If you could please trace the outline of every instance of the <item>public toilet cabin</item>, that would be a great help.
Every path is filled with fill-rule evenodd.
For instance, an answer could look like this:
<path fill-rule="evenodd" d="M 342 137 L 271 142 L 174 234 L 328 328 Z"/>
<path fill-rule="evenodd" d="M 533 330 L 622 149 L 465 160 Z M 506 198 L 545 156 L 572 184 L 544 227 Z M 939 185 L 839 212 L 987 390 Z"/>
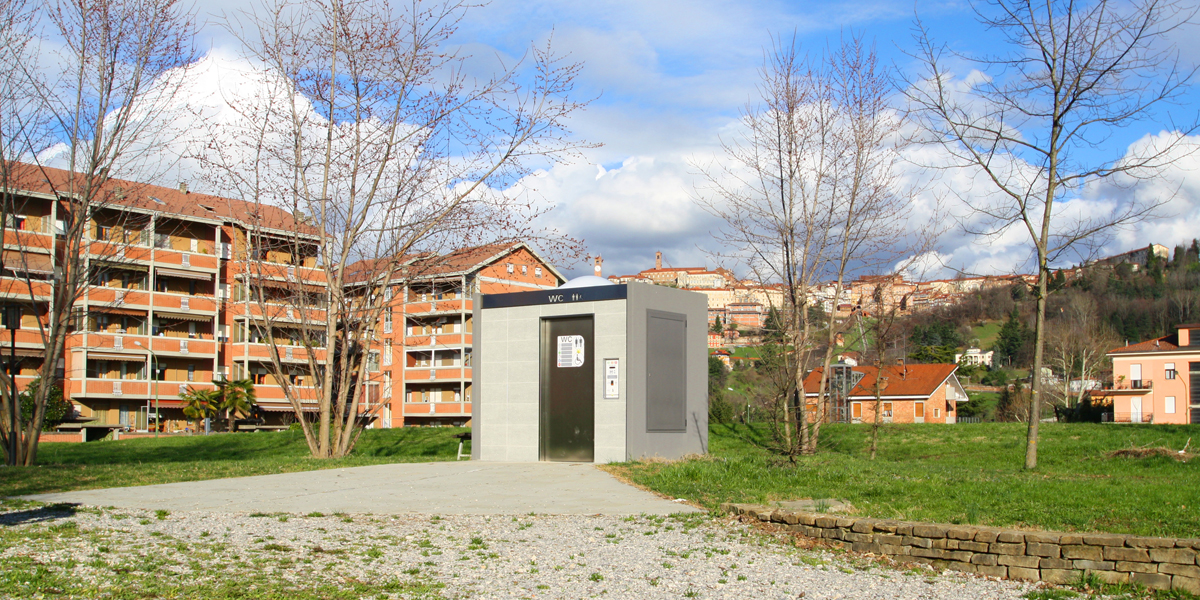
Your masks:
<path fill-rule="evenodd" d="M 473 460 L 516 462 L 553 461 L 613 463 L 645 457 L 675 458 L 707 451 L 707 300 L 703 294 L 638 283 L 617 285 L 595 276 L 580 277 L 557 289 L 478 296 L 474 304 L 476 351 L 472 385 L 477 394 L 473 406 Z"/>

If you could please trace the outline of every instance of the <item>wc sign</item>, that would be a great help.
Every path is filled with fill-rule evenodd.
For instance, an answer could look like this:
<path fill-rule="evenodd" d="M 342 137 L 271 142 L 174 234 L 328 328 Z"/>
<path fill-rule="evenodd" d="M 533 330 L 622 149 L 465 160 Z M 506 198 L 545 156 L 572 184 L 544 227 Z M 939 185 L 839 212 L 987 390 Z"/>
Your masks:
<path fill-rule="evenodd" d="M 575 335 L 569 336 L 557 336 L 557 367 L 562 368 L 566 368 L 579 367 L 583 365 L 585 360 L 584 349 L 584 340 L 583 336 Z"/>

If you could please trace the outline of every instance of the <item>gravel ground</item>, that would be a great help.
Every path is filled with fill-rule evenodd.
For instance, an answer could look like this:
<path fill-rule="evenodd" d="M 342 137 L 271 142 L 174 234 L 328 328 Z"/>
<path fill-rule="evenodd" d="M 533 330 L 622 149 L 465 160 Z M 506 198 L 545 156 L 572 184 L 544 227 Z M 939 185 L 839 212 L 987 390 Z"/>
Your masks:
<path fill-rule="evenodd" d="M 335 515 L 174 513 L 80 508 L 70 514 L 44 508 L 7 506 L 0 515 L 0 596 L 13 598 L 52 597 L 366 598 L 779 598 L 1020 598 L 1030 585 L 885 565 L 865 559 L 817 549 L 805 549 L 732 520 L 704 515 L 623 517 L 530 515 L 524 516 Z"/>

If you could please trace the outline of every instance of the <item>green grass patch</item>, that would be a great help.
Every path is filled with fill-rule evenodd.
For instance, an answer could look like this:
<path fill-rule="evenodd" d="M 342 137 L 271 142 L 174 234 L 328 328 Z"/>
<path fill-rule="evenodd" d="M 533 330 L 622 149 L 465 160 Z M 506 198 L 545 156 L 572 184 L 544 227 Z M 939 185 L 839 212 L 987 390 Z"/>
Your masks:
<path fill-rule="evenodd" d="M 30 468 L 0 469 L 0 497 L 114 487 L 135 486 L 393 463 L 455 460 L 458 443 L 454 435 L 463 432 L 464 428 L 398 428 L 364 431 L 352 456 L 341 459 L 311 459 L 303 434 L 299 431 L 223 434 L 206 436 L 149 438 L 81 443 L 46 443 L 39 446 L 37 466 Z"/>
<path fill-rule="evenodd" d="M 968 342 L 971 343 L 978 339 L 978 347 L 985 350 L 990 349 L 998 338 L 1003 322 L 1001 321 L 989 321 L 973 327 Z"/>
<path fill-rule="evenodd" d="M 639 462 L 611 465 L 611 469 L 637 483 L 673 497 L 684 497 L 713 509 L 722 502 L 765 502 L 805 498 L 836 498 L 851 502 L 859 514 L 872 517 L 1069 531 L 1100 531 L 1161 536 L 1193 537 L 1200 528 L 1200 506 L 1195 491 L 1200 488 L 1200 459 L 1186 463 L 1162 456 L 1147 458 L 1108 458 L 1106 453 L 1133 445 L 1182 448 L 1188 438 L 1200 439 L 1200 426 L 1081 424 L 1042 424 L 1038 470 L 1024 471 L 1025 425 L 1016 423 L 886 425 L 881 429 L 878 459 L 871 461 L 868 455 L 870 428 L 862 425 L 829 425 L 823 428 L 820 454 L 798 458 L 795 464 L 764 450 L 766 428 L 737 425 L 712 425 L 709 457 L 673 462 Z"/>

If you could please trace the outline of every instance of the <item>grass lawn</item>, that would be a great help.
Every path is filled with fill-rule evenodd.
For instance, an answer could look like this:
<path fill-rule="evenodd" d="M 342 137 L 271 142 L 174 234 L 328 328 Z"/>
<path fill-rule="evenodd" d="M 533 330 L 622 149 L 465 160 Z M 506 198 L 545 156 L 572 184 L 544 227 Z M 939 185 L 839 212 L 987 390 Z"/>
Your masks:
<path fill-rule="evenodd" d="M 39 445 L 38 466 L 30 468 L 0 468 L 0 497 L 99 488 L 132 486 L 404 462 L 455 460 L 458 442 L 453 436 L 467 430 L 462 428 L 398 428 L 364 431 L 352 456 L 343 459 L 319 460 L 310 458 L 303 434 L 298 431 L 225 434 L 189 437 L 148 438 L 82 443 L 44 443 Z"/>
<path fill-rule="evenodd" d="M 974 327 L 972 329 L 968 343 L 978 339 L 978 347 L 985 350 L 991 348 L 997 339 L 1003 324 L 1001 321 L 990 321 Z"/>
<path fill-rule="evenodd" d="M 1189 438 L 1200 444 L 1200 426 L 1069 424 L 1042 424 L 1039 468 L 1031 473 L 1023 470 L 1025 426 L 1013 422 L 950 425 L 887 425 L 881 431 L 879 457 L 873 462 L 867 456 L 870 428 L 862 425 L 833 425 L 823 428 L 822 452 L 792 464 L 759 448 L 766 430 L 739 425 L 714 425 L 710 433 L 710 457 L 676 462 L 639 462 L 614 465 L 610 468 L 637 483 L 671 496 L 686 498 L 714 509 L 720 502 L 761 502 L 806 498 L 836 498 L 851 502 L 859 514 L 875 517 L 1069 531 L 1098 531 L 1184 537 L 1200 536 L 1200 457 L 1185 464 L 1167 456 L 1139 459 L 1106 457 L 1107 452 L 1131 446 L 1166 446 L 1179 450 Z"/>

